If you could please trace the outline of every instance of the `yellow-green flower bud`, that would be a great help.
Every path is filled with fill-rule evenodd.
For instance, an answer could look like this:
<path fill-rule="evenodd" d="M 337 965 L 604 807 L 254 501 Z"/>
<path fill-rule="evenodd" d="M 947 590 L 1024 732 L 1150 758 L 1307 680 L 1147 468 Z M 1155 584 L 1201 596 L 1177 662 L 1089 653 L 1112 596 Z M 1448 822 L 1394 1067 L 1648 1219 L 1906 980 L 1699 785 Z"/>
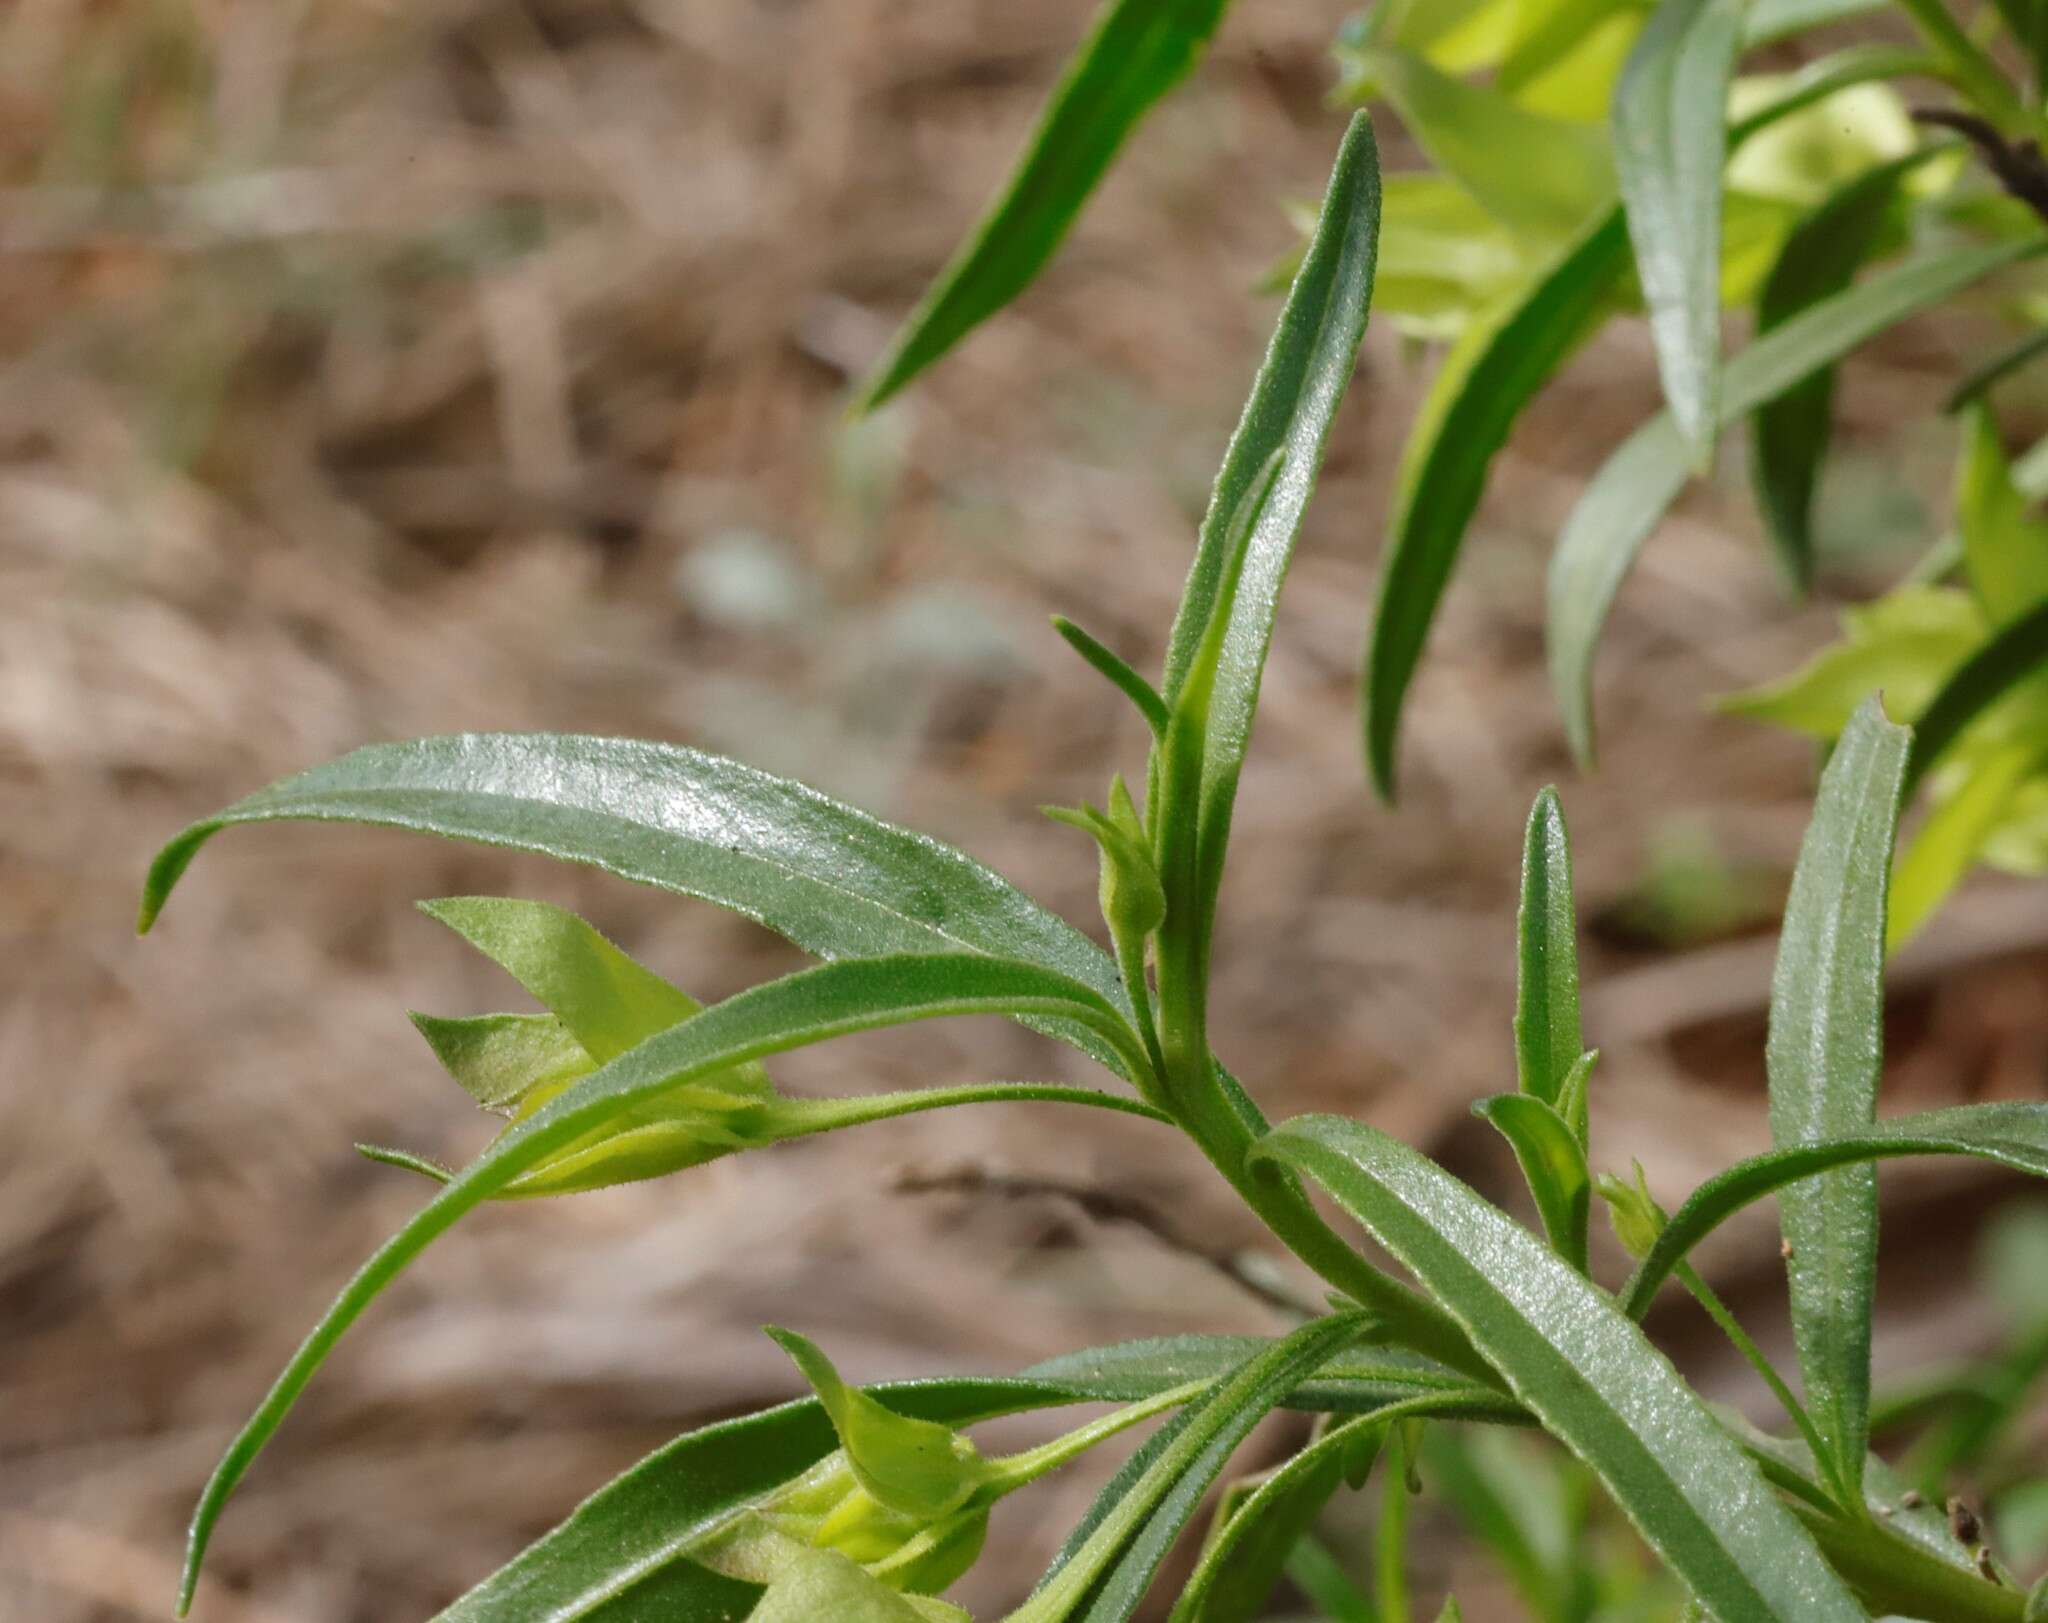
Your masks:
<path fill-rule="evenodd" d="M 1101 871 L 1099 899 L 1103 917 L 1118 942 L 1139 943 L 1159 928 L 1165 917 L 1167 901 L 1148 840 L 1126 786 L 1120 776 L 1112 781 L 1109 814 L 1085 804 L 1078 808 L 1046 807 L 1046 816 L 1090 833 L 1099 844 Z"/>
<path fill-rule="evenodd" d="M 1633 1186 L 1610 1174 L 1601 1174 L 1595 1179 L 1594 1190 L 1608 1204 L 1610 1218 L 1617 1238 L 1632 1257 L 1641 1259 L 1653 1248 L 1668 1219 L 1667 1215 L 1650 1194 L 1641 1163 L 1633 1162 L 1634 1180 Z"/>
<path fill-rule="evenodd" d="M 856 1480 L 880 1505 L 924 1525 L 936 1523 L 963 1507 L 976 1490 L 991 1478 L 987 1464 L 969 1439 L 944 1425 L 897 1414 L 860 1389 L 846 1385 L 822 1350 L 803 1336 L 772 1327 L 767 1333 L 787 1352 L 813 1388 L 839 1436 Z"/>

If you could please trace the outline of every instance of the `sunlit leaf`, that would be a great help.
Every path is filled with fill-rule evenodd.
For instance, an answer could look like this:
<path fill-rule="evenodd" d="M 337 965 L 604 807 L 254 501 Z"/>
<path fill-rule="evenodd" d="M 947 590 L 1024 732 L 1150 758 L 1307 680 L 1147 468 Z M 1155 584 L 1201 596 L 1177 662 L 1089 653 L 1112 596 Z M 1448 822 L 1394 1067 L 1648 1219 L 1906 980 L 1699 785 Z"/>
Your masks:
<path fill-rule="evenodd" d="M 281 781 L 189 827 L 159 853 L 146 884 L 139 925 L 147 930 L 200 847 L 223 828 L 282 820 L 343 821 L 398 828 L 524 850 L 594 866 L 630 880 L 709 901 L 760 922 L 820 957 L 838 958 L 947 949 L 1019 957 L 1081 980 L 1121 1007 L 1125 998 L 1113 963 L 1088 938 L 970 858 L 936 840 L 889 825 L 810 789 L 722 758 L 675 746 L 571 735 L 469 734 L 372 746 Z M 1058 1020 L 1049 1029 L 1114 1067 L 1118 1062 L 1098 1035 Z"/>
<path fill-rule="evenodd" d="M 2048 601 L 2048 523 L 2030 515 L 2026 499 L 2016 487 L 1993 416 L 1981 402 L 1965 409 L 1965 450 L 1958 467 L 1957 524 L 1962 540 L 1966 573 L 1994 623 L 2003 624 Z"/>
<path fill-rule="evenodd" d="M 1669 416 L 1661 414 L 1631 435 L 1592 478 L 1570 515 L 1553 554 L 1546 595 L 1551 679 L 1574 753 L 1583 763 L 1593 757 L 1590 666 L 1604 620 L 1641 544 L 1688 481 L 1688 446 Z M 1936 250 L 1890 268 L 1802 312 L 1748 346 L 1726 366 L 1720 412 L 1724 427 L 1921 309 L 1941 302 L 1992 272 L 2042 250 L 2040 238 L 2017 242 Z"/>
<path fill-rule="evenodd" d="M 1559 242 L 1576 234 L 1614 195 L 1614 174 L 1606 143 L 1599 131 L 1529 111 L 1492 89 L 1446 74 L 1414 51 L 1371 47 L 1346 59 L 1350 82 L 1338 92 L 1347 97 L 1380 96 L 1390 103 L 1435 167 L 1470 192 L 1494 219 L 1538 239 Z"/>
<path fill-rule="evenodd" d="M 1844 639 L 1818 653 L 1807 665 L 1774 682 L 1721 698 L 1718 707 L 1829 742 L 1839 735 L 1857 709 L 1875 693 L 1882 692 L 1889 712 L 1910 720 L 1920 717 L 1936 694 L 1987 638 L 1988 624 L 1974 597 L 1961 589 L 1910 585 L 1843 613 Z"/>

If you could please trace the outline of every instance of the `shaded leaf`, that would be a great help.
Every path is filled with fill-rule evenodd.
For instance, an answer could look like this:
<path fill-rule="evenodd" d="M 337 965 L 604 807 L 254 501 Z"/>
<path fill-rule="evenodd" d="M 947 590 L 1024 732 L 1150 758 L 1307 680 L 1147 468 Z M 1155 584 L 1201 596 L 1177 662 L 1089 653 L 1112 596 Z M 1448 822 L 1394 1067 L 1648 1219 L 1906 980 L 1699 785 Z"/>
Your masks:
<path fill-rule="evenodd" d="M 1811 585 L 1814 564 L 1813 503 L 1831 437 L 1834 368 L 1824 367 L 1758 408 L 1751 420 L 1751 469 L 1761 512 L 1789 578 L 1803 591 Z M 1924 155 L 1910 154 L 1891 163 L 1879 165 L 1843 185 L 1799 222 L 1779 253 L 1758 297 L 1757 332 L 1765 333 L 1814 303 L 1845 290 L 1876 244 L 1906 171 Z"/>

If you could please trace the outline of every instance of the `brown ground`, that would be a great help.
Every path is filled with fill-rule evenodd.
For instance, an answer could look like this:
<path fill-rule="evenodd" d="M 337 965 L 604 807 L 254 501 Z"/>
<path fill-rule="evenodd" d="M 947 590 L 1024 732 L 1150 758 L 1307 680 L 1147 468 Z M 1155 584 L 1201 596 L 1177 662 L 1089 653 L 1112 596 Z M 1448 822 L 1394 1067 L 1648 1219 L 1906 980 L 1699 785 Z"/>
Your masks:
<path fill-rule="evenodd" d="M 694 991 L 720 995 L 796 961 L 749 927 L 588 874 L 394 837 L 301 828 L 237 834 L 204 857 L 155 938 L 128 932 L 141 868 L 164 835 L 266 779 L 372 739 L 476 727 L 565 728 L 679 738 L 793 773 L 966 846 L 1077 919 L 1092 919 L 1093 861 L 1033 810 L 1139 764 L 1139 728 L 1043 625 L 1062 608 L 1146 662 L 1156 658 L 1203 493 L 1272 316 L 1246 289 L 1288 240 L 1277 198 L 1316 191 L 1335 138 L 1320 52 L 1341 8 L 1243 7 L 1197 80 L 1148 125 L 1048 279 L 880 422 L 844 430 L 837 403 L 997 178 L 1089 9 L 1086 1 L 715 5 L 623 0 L 24 0 L 0 16 L 0 1056 L 0 1616 L 56 1622 L 165 1615 L 183 1516 L 216 1451 L 330 1293 L 421 1191 L 347 1149 L 365 1137 L 459 1158 L 487 1132 L 409 1032 L 402 1011 L 502 1006 L 506 986 L 406 903 L 447 892 L 514 891 L 566 901 Z M 1091 1339 L 1271 1322 L 1199 1264 L 1059 1200 L 893 1193 L 902 1169 L 1043 1174 L 1140 1195 L 1214 1247 L 1258 1238 L 1193 1157 L 1142 1125 L 1003 1108 L 795 1147 L 633 1190 L 478 1215 L 393 1290 L 321 1377 L 224 1521 L 199 1616 L 313 1622 L 414 1618 L 450 1598 L 621 1466 L 690 1423 L 792 1393 L 794 1376 L 756 1329 L 774 1319 L 815 1334 L 860 1377 L 1011 1367 Z M 1398 813 L 1368 804 L 1354 745 L 1353 675 L 1391 467 L 1427 367 L 1375 332 L 1286 603 L 1226 896 L 1217 1018 L 1230 1057 L 1272 1112 L 1359 1111 L 1504 1189 L 1502 1160 L 1463 1108 L 1507 1077 L 1514 863 L 1529 795 L 1562 776 L 1590 913 L 1629 896 L 1659 838 L 1704 829 L 1731 859 L 1781 875 L 1804 819 L 1803 747 L 1703 712 L 1704 695 L 1780 671 L 1825 635 L 1826 612 L 1783 603 L 1732 473 L 1664 530 L 1623 602 L 1602 661 L 1604 771 L 1570 779 L 1540 672 L 1539 570 L 1578 480 L 1651 399 L 1642 334 L 1619 330 L 1546 397 L 1505 460 L 1413 700 Z M 1606 931 L 1588 951 L 1604 1164 L 1640 1154 L 1667 1198 L 1759 1142 L 1765 939 L 1658 952 Z M 2041 892 L 1987 884 L 1972 890 L 1902 969 L 1893 1097 L 1917 1104 L 2044 1091 L 2048 1059 Z M 1926 533 L 1947 444 L 1924 410 L 1976 331 L 1934 328 L 1853 369 L 1843 398 L 1860 469 L 1836 496 L 1837 590 L 1867 589 Z M 1911 1364 L 1983 1333 L 1953 1298 L 1953 1248 L 1984 1180 L 1904 1173 L 1887 1359 Z M 780 1066 L 790 1087 L 842 1091 L 1080 1067 L 1012 1029 L 975 1024 L 855 1043 Z M 1077 1477 L 1009 1512 L 966 1598 L 991 1612 L 1016 1595 L 1090 1491 Z M 1717 1258 L 1738 1295 L 1768 1308 L 1768 1227 L 1738 1231 Z"/>

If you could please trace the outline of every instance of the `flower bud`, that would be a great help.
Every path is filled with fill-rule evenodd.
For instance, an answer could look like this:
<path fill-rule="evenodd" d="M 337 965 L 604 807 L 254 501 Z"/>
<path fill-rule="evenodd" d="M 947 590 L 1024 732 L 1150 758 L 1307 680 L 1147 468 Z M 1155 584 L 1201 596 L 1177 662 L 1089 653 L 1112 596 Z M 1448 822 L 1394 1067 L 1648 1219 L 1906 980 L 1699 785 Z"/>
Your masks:
<path fill-rule="evenodd" d="M 1099 898 L 1102 914 L 1118 942 L 1141 942 L 1163 923 L 1168 902 L 1142 824 L 1121 776 L 1113 779 L 1108 815 L 1087 804 L 1077 808 L 1047 807 L 1046 816 L 1090 833 L 1099 844 L 1101 869 Z"/>
<path fill-rule="evenodd" d="M 1608 1205 L 1610 1218 L 1618 1239 L 1631 1256 L 1640 1260 L 1653 1248 L 1669 1217 L 1649 1193 L 1641 1163 L 1633 1162 L 1635 1182 L 1633 1186 L 1610 1174 L 1601 1174 L 1595 1179 L 1594 1190 Z"/>

